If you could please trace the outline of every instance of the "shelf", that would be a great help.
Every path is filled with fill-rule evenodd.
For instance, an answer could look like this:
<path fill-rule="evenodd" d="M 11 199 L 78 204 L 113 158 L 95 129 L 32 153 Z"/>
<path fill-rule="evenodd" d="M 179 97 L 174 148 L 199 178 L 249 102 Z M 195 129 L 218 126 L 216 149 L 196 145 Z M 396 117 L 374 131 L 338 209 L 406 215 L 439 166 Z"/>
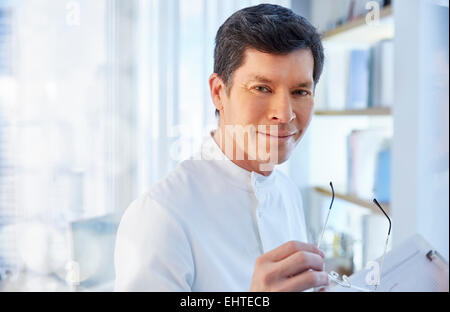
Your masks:
<path fill-rule="evenodd" d="M 394 36 L 394 23 L 392 7 L 391 5 L 380 9 L 380 20 L 378 24 L 370 25 L 366 24 L 366 15 L 364 15 L 324 33 L 322 37 L 324 42 L 354 43 L 370 44 L 385 39 L 392 39 Z"/>
<path fill-rule="evenodd" d="M 381 107 L 379 108 L 372 108 L 357 110 L 318 110 L 314 112 L 315 115 L 330 116 L 390 116 L 391 114 L 391 108 L 389 107 Z"/>
<path fill-rule="evenodd" d="M 382 214 L 382 213 L 378 207 L 370 200 L 365 200 L 352 195 L 340 193 L 335 191 L 335 198 L 338 198 L 356 205 L 364 207 L 370 209 L 372 213 Z M 332 196 L 332 192 L 328 188 L 320 187 L 315 187 L 314 190 L 321 194 L 326 195 L 331 197 Z M 390 208 L 388 203 L 380 203 L 380 204 L 389 216 L 390 212 Z"/>

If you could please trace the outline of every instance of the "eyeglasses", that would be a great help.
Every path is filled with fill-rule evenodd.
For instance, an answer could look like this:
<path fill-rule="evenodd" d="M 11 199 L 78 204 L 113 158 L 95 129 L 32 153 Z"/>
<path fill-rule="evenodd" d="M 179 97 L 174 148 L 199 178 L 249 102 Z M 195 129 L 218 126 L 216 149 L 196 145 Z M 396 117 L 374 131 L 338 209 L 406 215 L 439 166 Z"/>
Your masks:
<path fill-rule="evenodd" d="M 369 289 L 352 285 L 350 281 L 348 276 L 344 275 L 340 280 L 339 275 L 336 271 L 331 271 L 328 275 L 328 277 L 342 287 L 351 288 L 359 291 L 368 292 L 376 291 L 376 290 L 380 283 L 383 264 L 387 249 L 390 236 L 391 228 L 391 221 L 389 217 L 381 206 L 374 197 L 373 201 L 377 207 L 381 210 L 388 220 L 389 226 L 387 237 L 385 242 L 384 251 L 381 259 L 381 263 L 379 272 L 378 277 L 374 285 L 374 290 Z M 321 232 L 317 246 L 319 248 L 324 234 L 334 200 L 334 190 L 332 182 L 330 182 L 330 186 L 332 191 L 332 198 L 331 202 L 326 218 L 324 225 Z"/>
<path fill-rule="evenodd" d="M 317 248 L 319 248 L 321 243 L 326 226 L 331 210 L 334 200 L 334 190 L 332 182 L 330 180 L 330 185 L 332 192 L 332 198 L 331 202 L 326 218 L 325 223 L 322 229 L 319 240 L 317 246 Z"/>
<path fill-rule="evenodd" d="M 387 236 L 386 240 L 380 268 L 379 272 L 379 276 L 375 285 L 375 290 L 379 285 L 381 278 L 381 274 L 384 261 L 385 255 L 387 251 L 388 244 L 390 236 L 391 228 L 391 221 L 389 217 L 381 206 L 375 198 L 374 197 L 373 201 L 383 213 L 386 217 L 387 218 L 389 223 L 389 227 Z"/>

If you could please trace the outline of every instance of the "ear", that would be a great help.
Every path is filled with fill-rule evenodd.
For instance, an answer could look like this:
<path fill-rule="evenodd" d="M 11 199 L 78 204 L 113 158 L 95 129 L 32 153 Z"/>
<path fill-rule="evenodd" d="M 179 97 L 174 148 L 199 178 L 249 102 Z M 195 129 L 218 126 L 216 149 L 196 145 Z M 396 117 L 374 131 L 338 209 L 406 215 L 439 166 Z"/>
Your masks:
<path fill-rule="evenodd" d="M 214 73 L 210 75 L 209 80 L 209 84 L 211 97 L 215 106 L 217 110 L 222 111 L 223 109 L 223 98 L 225 95 L 226 87 L 222 79 L 217 73 Z"/>

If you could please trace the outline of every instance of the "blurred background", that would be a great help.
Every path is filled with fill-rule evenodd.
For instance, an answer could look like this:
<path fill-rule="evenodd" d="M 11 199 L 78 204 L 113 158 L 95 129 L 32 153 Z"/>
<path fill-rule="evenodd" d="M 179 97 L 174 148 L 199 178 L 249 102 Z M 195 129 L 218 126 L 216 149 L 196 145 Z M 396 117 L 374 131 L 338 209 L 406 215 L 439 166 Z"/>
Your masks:
<path fill-rule="evenodd" d="M 326 58 L 324 72 L 316 90 L 314 115 L 309 130 L 290 159 L 279 168 L 294 180 L 303 196 L 310 242 L 317 242 L 331 199 L 330 180 L 335 185 L 336 197 L 322 245 L 327 257 L 327 269 L 346 274 L 361 270 L 367 262 L 382 255 L 389 222 L 371 200 L 376 197 L 393 221 L 390 248 L 418 232 L 448 260 L 449 164 L 449 95 L 448 0 L 284 0 L 272 1 L 236 0 L 232 1 L 210 0 L 0 0 L 0 291 L 108 291 L 113 289 L 113 257 L 115 234 L 122 213 L 133 200 L 162 178 L 193 151 L 217 123 L 207 81 L 213 70 L 214 37 L 219 26 L 236 10 L 261 3 L 280 4 L 309 19 L 323 35 Z"/>

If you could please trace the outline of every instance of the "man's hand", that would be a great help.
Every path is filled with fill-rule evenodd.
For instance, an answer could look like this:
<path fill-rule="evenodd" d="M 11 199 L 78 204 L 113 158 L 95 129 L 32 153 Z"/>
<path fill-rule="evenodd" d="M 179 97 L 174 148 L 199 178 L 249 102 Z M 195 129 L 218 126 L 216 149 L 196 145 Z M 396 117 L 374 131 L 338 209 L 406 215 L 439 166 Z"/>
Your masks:
<path fill-rule="evenodd" d="M 301 291 L 316 287 L 328 286 L 328 276 L 324 270 L 324 253 L 313 245 L 304 243 L 297 241 L 290 241 L 262 255 L 256 259 L 251 284 L 250 291 Z"/>

